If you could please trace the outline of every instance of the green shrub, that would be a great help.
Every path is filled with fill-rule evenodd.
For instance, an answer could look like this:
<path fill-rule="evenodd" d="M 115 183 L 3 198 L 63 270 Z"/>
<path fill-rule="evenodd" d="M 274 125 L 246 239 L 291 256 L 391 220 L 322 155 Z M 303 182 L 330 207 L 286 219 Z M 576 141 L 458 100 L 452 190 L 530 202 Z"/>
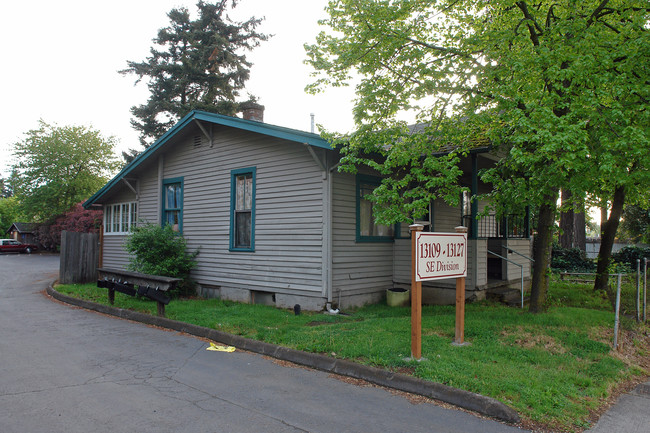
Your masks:
<path fill-rule="evenodd" d="M 138 272 L 149 274 L 184 279 L 178 287 L 178 294 L 185 296 L 192 294 L 193 290 L 193 285 L 189 278 L 190 271 L 196 266 L 197 250 L 188 254 L 186 241 L 180 234 L 174 231 L 170 225 L 161 226 L 154 224 L 146 224 L 136 227 L 128 236 L 125 243 L 125 250 L 130 253 L 130 260 L 129 269 Z"/>
<path fill-rule="evenodd" d="M 637 267 L 637 259 L 641 260 L 642 267 L 643 265 L 644 258 L 650 258 L 650 248 L 646 248 L 634 245 L 630 245 L 623 248 L 619 251 L 612 254 L 612 258 L 615 262 L 627 265 L 631 271 L 636 271 Z"/>
<path fill-rule="evenodd" d="M 593 272 L 596 268 L 594 260 L 587 258 L 585 252 L 577 248 L 566 249 L 561 247 L 557 244 L 554 244 L 552 249 L 551 268 L 557 270 L 579 272 Z"/>

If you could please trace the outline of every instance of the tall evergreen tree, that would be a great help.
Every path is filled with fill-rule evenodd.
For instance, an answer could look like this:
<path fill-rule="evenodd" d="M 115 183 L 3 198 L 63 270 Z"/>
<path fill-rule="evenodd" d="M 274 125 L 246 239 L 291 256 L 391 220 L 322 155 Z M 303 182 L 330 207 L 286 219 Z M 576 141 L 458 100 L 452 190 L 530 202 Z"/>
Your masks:
<path fill-rule="evenodd" d="M 150 91 L 150 96 L 146 104 L 132 107 L 131 111 L 134 117 L 131 122 L 133 127 L 140 132 L 140 142 L 146 148 L 181 118 L 194 109 L 199 109 L 231 116 L 238 111 L 236 100 L 248 79 L 250 65 L 242 51 L 251 50 L 267 39 L 268 35 L 257 32 L 256 28 L 263 20 L 253 17 L 243 22 L 234 22 L 227 15 L 228 4 L 235 8 L 238 0 L 220 0 L 213 4 L 201 0 L 197 3 L 198 19 L 192 20 L 186 8 L 172 9 L 168 14 L 170 25 L 159 30 L 149 56 L 143 62 L 127 61 L 128 67 L 118 72 L 124 75 L 137 75 L 136 85 L 145 78 Z M 138 153 L 132 150 L 130 157 Z"/>

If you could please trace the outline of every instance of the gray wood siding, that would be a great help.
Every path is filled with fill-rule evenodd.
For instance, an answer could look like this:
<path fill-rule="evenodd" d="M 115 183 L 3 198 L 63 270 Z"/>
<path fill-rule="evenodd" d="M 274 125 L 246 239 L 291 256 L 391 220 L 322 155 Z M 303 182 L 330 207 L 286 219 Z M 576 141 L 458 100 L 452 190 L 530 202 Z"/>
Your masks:
<path fill-rule="evenodd" d="M 488 243 L 486 239 L 475 239 L 476 251 L 472 253 L 475 254 L 476 260 L 476 266 L 477 270 L 476 279 L 476 286 L 479 287 L 486 285 L 488 281 L 487 274 L 487 249 Z"/>
<path fill-rule="evenodd" d="M 530 258 L 530 239 L 508 239 L 507 244 L 508 247 Z M 531 261 L 526 258 L 509 251 L 506 257 L 510 260 L 518 264 L 523 266 L 523 274 L 524 278 L 530 277 Z M 521 268 L 513 263 L 507 262 L 507 275 L 505 279 L 510 280 L 521 279 Z"/>
<path fill-rule="evenodd" d="M 103 260 L 102 267 L 126 270 L 129 262 L 128 256 L 124 248 L 125 235 L 104 235 L 103 240 Z"/>
<path fill-rule="evenodd" d="M 323 291 L 322 274 L 323 182 L 322 175 L 308 151 L 299 144 L 227 128 L 221 128 L 216 133 L 213 148 L 204 140 L 202 146 L 194 147 L 192 137 L 178 143 L 163 155 L 164 179 L 182 177 L 184 182 L 183 199 L 183 234 L 191 250 L 199 249 L 198 266 L 192 273 L 192 278 L 201 284 L 283 293 L 321 295 Z M 255 252 L 229 252 L 230 231 L 231 170 L 256 167 L 255 222 Z M 142 178 L 142 216 L 151 221 L 157 214 L 157 165 Z"/>
<path fill-rule="evenodd" d="M 411 284 L 411 238 L 407 239 L 396 239 L 394 246 L 394 261 L 393 266 L 394 280 L 396 284 Z"/>
<path fill-rule="evenodd" d="M 393 242 L 356 242 L 356 181 L 354 175 L 342 173 L 333 173 L 333 186 L 332 215 L 333 291 L 334 297 L 338 296 L 339 290 L 345 296 L 352 296 L 380 291 L 393 287 Z"/>
<path fill-rule="evenodd" d="M 123 247 L 126 235 L 120 234 L 104 233 L 103 238 L 103 261 L 102 266 L 108 268 L 113 268 L 126 270 L 129 262 L 128 256 Z M 106 205 L 111 205 L 119 203 L 132 202 L 136 201 L 136 195 L 125 185 L 108 199 L 107 198 Z"/>
<path fill-rule="evenodd" d="M 148 170 L 143 172 L 139 179 L 139 187 L 140 199 L 138 205 L 138 214 L 139 222 L 150 223 L 159 223 L 158 202 L 158 195 L 160 192 L 160 188 L 158 185 L 158 168 L 157 163 L 148 165 Z"/>
<path fill-rule="evenodd" d="M 434 201 L 433 208 L 433 231 L 438 232 L 455 232 L 455 227 L 459 226 L 461 222 L 461 212 L 460 207 L 450 207 L 444 200 L 438 199 Z"/>

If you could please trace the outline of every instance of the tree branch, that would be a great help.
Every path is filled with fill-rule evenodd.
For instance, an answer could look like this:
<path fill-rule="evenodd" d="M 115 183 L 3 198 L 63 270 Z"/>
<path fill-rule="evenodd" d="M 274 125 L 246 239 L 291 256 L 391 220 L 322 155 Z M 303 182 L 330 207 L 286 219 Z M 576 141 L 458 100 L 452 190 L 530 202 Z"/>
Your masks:
<path fill-rule="evenodd" d="M 599 15 L 603 10 L 605 7 L 609 2 L 609 0 L 602 0 L 601 2 L 593 12 L 587 22 L 587 23 L 586 27 L 589 28 L 593 23 L 596 19 L 600 17 Z"/>

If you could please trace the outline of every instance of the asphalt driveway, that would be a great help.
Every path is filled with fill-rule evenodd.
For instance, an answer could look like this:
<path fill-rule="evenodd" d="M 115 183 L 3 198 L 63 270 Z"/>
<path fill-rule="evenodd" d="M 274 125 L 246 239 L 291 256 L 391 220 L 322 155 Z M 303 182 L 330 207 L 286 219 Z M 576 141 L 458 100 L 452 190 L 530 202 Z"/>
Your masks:
<path fill-rule="evenodd" d="M 238 351 L 232 353 L 207 351 L 208 343 L 197 338 L 103 315 L 55 302 L 42 292 L 58 274 L 58 255 L 0 255 L 3 276 L 0 286 L 0 432 L 194 432 L 505 432 L 522 430 L 453 409 L 447 409 L 428 403 L 415 403 L 382 388 L 356 386 L 322 372 L 282 365 L 259 355 Z"/>

